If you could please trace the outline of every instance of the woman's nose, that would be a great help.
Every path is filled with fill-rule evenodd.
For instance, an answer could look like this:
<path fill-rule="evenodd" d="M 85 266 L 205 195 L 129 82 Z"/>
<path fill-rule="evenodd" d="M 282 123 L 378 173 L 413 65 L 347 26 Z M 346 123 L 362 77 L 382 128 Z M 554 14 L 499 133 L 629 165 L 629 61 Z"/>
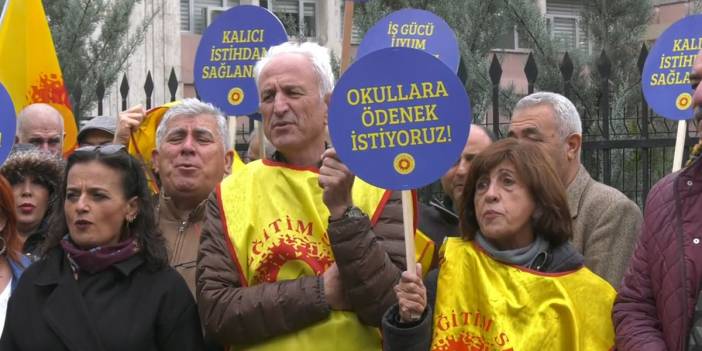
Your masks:
<path fill-rule="evenodd" d="M 493 202 L 499 199 L 499 193 L 497 188 L 495 184 L 495 182 L 491 182 L 491 183 L 486 190 L 485 195 L 484 194 L 486 201 L 491 202 Z"/>

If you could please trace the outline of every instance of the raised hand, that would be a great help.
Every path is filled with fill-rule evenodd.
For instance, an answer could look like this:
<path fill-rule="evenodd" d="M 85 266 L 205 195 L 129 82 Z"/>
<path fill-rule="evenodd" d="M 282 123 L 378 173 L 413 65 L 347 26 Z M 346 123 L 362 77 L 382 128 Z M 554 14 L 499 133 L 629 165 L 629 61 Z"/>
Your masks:
<path fill-rule="evenodd" d="M 121 112 L 120 111 L 117 123 L 117 127 L 113 141 L 116 144 L 128 145 L 130 136 L 130 133 L 136 130 L 145 118 L 146 111 L 142 105 L 139 104 Z"/>
<path fill-rule="evenodd" d="M 323 201 L 329 210 L 332 219 L 337 219 L 342 216 L 347 208 L 353 205 L 351 191 L 354 180 L 354 176 L 346 165 L 340 161 L 334 148 L 329 148 L 321 155 L 322 165 L 319 172 L 319 184 L 323 189 Z"/>

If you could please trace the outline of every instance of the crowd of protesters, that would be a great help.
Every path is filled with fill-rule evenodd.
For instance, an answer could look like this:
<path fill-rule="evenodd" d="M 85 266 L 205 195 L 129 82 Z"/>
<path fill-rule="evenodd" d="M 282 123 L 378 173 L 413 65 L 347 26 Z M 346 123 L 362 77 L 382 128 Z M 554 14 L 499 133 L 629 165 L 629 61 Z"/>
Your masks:
<path fill-rule="evenodd" d="M 78 132 L 78 149 L 61 159 L 64 131 L 60 114 L 48 104 L 33 104 L 19 113 L 14 148 L 0 171 L 0 350 L 408 350 L 691 350 L 702 346 L 702 216 L 702 164 L 698 157 L 702 144 L 696 146 L 687 167 L 660 180 L 650 192 L 643 215 L 638 206 L 619 191 L 592 179 L 581 163 L 582 127 L 577 109 L 564 95 L 541 91 L 522 98 L 515 106 L 507 138 L 498 141 L 486 130 L 474 124 L 457 163 L 440 179 L 445 196 L 418 207 L 416 235 L 431 241 L 429 259 L 407 271 L 400 194 L 371 185 L 355 177 L 327 140 L 328 101 L 335 85 L 328 50 L 314 43 L 286 43 L 272 47 L 254 68 L 264 140 L 252 141 L 243 167 L 228 142 L 227 120 L 218 108 L 194 98 L 169 105 L 153 133 L 155 146 L 147 161 L 129 154 L 130 136 L 143 125 L 151 113 L 138 104 L 114 117 L 96 116 Z M 702 135 L 702 50 L 690 73 L 698 132 Z"/>

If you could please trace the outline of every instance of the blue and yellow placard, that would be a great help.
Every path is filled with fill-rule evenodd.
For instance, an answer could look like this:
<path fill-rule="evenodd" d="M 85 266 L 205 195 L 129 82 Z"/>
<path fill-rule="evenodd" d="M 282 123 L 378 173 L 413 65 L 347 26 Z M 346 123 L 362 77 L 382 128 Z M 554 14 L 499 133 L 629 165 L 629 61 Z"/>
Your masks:
<path fill-rule="evenodd" d="M 9 154 L 13 146 L 15 140 L 16 126 L 16 117 L 14 105 L 5 87 L 0 82 L 0 164 L 2 164 Z"/>
<path fill-rule="evenodd" d="M 329 112 L 329 128 L 332 141 L 342 161 L 361 179 L 378 187 L 395 190 L 405 190 L 418 188 L 439 179 L 457 160 L 466 142 L 471 122 L 470 101 L 462 83 L 446 65 L 431 55 L 423 51 L 405 48 L 386 48 L 369 54 L 356 61 L 342 76 L 332 94 Z"/>
<path fill-rule="evenodd" d="M 671 120 L 685 120 L 693 117 L 692 96 L 693 92 L 689 78 L 692 65 L 696 55 L 702 47 L 702 15 L 693 15 L 684 18 L 674 23 L 657 39 L 646 60 L 642 76 L 642 86 L 645 99 L 651 108 L 658 114 Z"/>
<path fill-rule="evenodd" d="M 270 47 L 287 41 L 287 34 L 280 20 L 264 7 L 249 5 L 240 5 L 232 8 L 219 15 L 203 34 L 196 53 L 194 69 L 194 78 L 197 91 L 203 101 L 209 102 L 220 108 L 228 115 L 245 115 L 258 111 L 259 100 L 252 71 L 256 62 L 265 55 Z"/>
<path fill-rule="evenodd" d="M 356 58 L 358 59 L 376 50 L 391 47 L 406 47 L 425 51 L 437 57 L 455 72 L 457 72 L 460 60 L 460 53 L 455 34 L 446 22 L 440 17 L 428 11 L 415 9 L 404 9 L 394 12 L 383 18 L 368 30 L 359 46 Z"/>

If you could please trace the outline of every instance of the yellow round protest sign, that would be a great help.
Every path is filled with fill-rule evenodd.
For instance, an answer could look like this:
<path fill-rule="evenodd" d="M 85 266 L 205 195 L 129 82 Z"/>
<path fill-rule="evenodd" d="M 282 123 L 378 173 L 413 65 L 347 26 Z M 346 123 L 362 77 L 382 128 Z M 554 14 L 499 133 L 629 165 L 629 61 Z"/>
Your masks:
<path fill-rule="evenodd" d="M 413 172 L 415 168 L 415 161 L 411 154 L 405 153 L 399 153 L 395 158 L 393 164 L 395 170 L 400 174 L 405 175 L 409 174 Z"/>
<path fill-rule="evenodd" d="M 228 101 L 230 104 L 235 106 L 240 104 L 243 101 L 244 97 L 244 93 L 242 89 L 238 87 L 231 88 L 228 94 Z"/>
<path fill-rule="evenodd" d="M 680 110 L 685 110 L 689 108 L 691 106 L 692 98 L 691 94 L 687 93 L 681 93 L 677 98 L 675 103 L 677 108 Z"/>

